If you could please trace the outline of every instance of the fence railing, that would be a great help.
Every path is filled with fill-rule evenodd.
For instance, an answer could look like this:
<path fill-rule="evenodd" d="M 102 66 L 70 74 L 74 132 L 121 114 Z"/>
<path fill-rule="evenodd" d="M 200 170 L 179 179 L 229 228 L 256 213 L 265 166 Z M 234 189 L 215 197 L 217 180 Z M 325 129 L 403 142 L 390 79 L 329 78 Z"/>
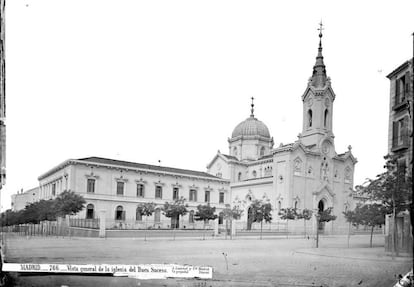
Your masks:
<path fill-rule="evenodd" d="M 77 227 L 84 228 L 99 229 L 100 227 L 100 219 L 87 219 L 75 218 L 71 218 L 70 217 L 69 222 L 70 227 Z"/>
<path fill-rule="evenodd" d="M 1 231 L 4 232 L 14 233 L 21 236 L 65 236 L 69 235 L 67 226 L 65 222 L 51 221 L 43 221 L 37 224 L 23 224 L 8 226 L 1 227 Z"/>
<path fill-rule="evenodd" d="M 105 221 L 106 229 L 118 229 L 125 230 L 148 229 L 173 229 L 174 225 L 170 220 L 162 220 L 157 222 L 144 220 L 140 221 L 134 220 L 133 219 L 121 220 L 107 219 Z M 180 220 L 178 224 L 178 229 L 187 230 L 210 229 L 214 228 L 213 222 L 208 222 L 210 223 L 204 225 L 204 222 L 200 221 L 189 222 L 188 220 Z"/>

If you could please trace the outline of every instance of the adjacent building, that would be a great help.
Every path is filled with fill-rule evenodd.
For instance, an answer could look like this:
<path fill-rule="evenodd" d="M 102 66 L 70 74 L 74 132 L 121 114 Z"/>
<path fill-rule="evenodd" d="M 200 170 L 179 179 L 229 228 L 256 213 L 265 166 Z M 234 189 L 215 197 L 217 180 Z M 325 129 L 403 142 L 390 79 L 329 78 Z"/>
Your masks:
<path fill-rule="evenodd" d="M 410 59 L 399 66 L 386 77 L 390 80 L 390 93 L 388 137 L 388 154 L 397 157 L 397 169 L 404 172 L 407 175 L 412 175 L 413 133 L 413 122 L 412 113 L 413 109 L 414 73 L 413 58 Z M 411 223 L 414 217 L 412 212 L 400 212 L 394 221 L 392 215 L 387 215 L 386 219 L 385 230 L 386 235 L 385 240 L 385 250 L 390 251 L 394 250 L 392 242 L 392 235 L 395 231 L 395 243 L 394 247 L 401 252 L 407 252 L 412 254 L 413 242 L 413 232 Z M 397 223 L 394 226 L 393 222 Z"/>
<path fill-rule="evenodd" d="M 39 200 L 39 189 L 37 186 L 36 188 L 30 189 L 24 192 L 22 191 L 16 193 L 18 194 L 13 194 L 11 197 L 11 209 L 14 211 L 18 211 L 22 210 L 29 204 L 35 202 Z"/>
<path fill-rule="evenodd" d="M 1 0 L 0 4 L 1 14 L 1 19 L 0 23 L 1 27 L 0 31 L 0 191 L 5 183 L 6 177 L 6 126 L 5 122 L 6 116 L 5 91 L 5 34 L 4 15 L 5 1 Z"/>
<path fill-rule="evenodd" d="M 390 80 L 389 115 L 388 138 L 388 153 L 399 157 L 398 162 L 399 168 L 404 168 L 408 173 L 412 173 L 413 135 L 413 121 L 412 117 L 413 105 L 413 57 L 399 66 L 386 77 Z"/>
<path fill-rule="evenodd" d="M 154 228 L 168 228 L 174 223 L 176 227 L 191 228 L 197 224 L 194 219 L 194 214 L 199 204 L 209 204 L 215 208 L 218 213 L 225 208 L 225 203 L 229 202 L 230 196 L 229 184 L 228 180 L 217 177 L 204 172 L 152 165 L 95 157 L 78 159 L 71 159 L 63 162 L 39 177 L 39 195 L 41 199 L 49 199 L 54 198 L 65 190 L 72 190 L 83 196 L 86 201 L 86 208 L 77 214 L 77 218 L 93 219 L 102 216 L 106 218 L 110 225 L 117 225 L 127 224 L 131 227 L 141 227 L 145 224 Z M 160 210 L 165 202 L 171 202 L 182 197 L 186 198 L 189 213 L 178 220 L 166 218 Z M 139 205 L 146 202 L 152 202 L 156 204 L 155 213 L 149 218 L 142 218 L 139 209 Z"/>

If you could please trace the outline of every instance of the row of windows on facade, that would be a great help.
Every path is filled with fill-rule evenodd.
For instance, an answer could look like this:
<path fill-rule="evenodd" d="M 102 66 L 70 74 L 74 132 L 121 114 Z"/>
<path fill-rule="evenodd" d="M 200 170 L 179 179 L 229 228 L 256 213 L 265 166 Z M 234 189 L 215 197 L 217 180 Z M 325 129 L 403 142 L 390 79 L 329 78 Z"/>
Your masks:
<path fill-rule="evenodd" d="M 95 193 L 95 179 L 87 179 L 87 193 Z M 138 197 L 145 197 L 145 184 L 137 184 L 136 195 Z M 122 196 L 124 195 L 124 191 L 125 183 L 118 181 L 116 188 L 116 194 Z M 155 199 L 162 199 L 163 195 L 163 187 L 156 184 L 155 189 Z M 189 201 L 197 202 L 197 196 L 198 192 L 194 189 L 189 189 Z M 180 192 L 178 187 L 173 187 L 173 200 L 179 199 L 179 194 Z M 204 202 L 210 202 L 211 191 L 207 189 L 204 193 Z M 224 192 L 219 192 L 219 203 L 224 203 Z"/>
<path fill-rule="evenodd" d="M 117 220 L 125 220 L 126 216 L 126 212 L 123 207 L 123 206 L 120 205 L 116 207 L 114 219 Z M 88 204 L 86 208 L 86 219 L 94 219 L 95 217 L 95 208 L 93 204 Z M 154 222 L 157 223 L 161 222 L 161 210 L 162 209 L 158 208 L 154 210 Z M 139 207 L 137 207 L 136 211 L 135 220 L 137 221 L 141 221 L 143 220 L 143 216 Z M 194 223 L 194 214 L 196 213 L 192 209 L 189 213 L 189 223 Z M 221 218 L 222 221 L 223 215 L 224 214 L 220 213 L 219 215 L 219 219 Z"/>
<path fill-rule="evenodd" d="M 272 174 L 272 167 L 270 166 L 264 168 L 264 175 L 263 175 L 264 177 L 271 176 Z M 251 174 L 252 178 L 257 178 L 258 176 L 258 174 L 256 170 L 253 170 Z M 237 177 L 237 181 L 241 181 L 242 179 L 242 172 L 239 172 Z M 246 173 L 248 173 L 247 170 Z"/>

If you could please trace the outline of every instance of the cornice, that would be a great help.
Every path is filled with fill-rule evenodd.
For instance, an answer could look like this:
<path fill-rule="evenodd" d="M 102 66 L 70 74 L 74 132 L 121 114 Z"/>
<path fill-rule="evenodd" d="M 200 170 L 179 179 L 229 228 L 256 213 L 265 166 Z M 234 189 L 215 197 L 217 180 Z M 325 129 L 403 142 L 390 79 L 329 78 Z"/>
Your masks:
<path fill-rule="evenodd" d="M 167 176 L 178 176 L 184 178 L 200 180 L 225 183 L 230 183 L 230 181 L 225 179 L 199 176 L 194 176 L 186 174 L 177 173 L 169 172 L 159 172 L 152 170 L 144 169 L 129 167 L 124 167 L 119 165 L 103 164 L 96 163 L 76 160 L 71 159 L 65 161 L 47 172 L 38 177 L 38 180 L 41 180 L 62 169 L 70 165 L 81 165 L 86 166 L 101 167 L 111 169 L 127 171 L 134 171 L 140 173 Z"/>

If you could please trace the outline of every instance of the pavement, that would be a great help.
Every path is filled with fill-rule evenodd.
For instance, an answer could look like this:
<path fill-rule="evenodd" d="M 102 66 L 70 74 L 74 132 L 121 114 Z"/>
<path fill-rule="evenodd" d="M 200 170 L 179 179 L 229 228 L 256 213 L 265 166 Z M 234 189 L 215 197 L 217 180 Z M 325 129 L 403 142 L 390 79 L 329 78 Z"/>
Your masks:
<path fill-rule="evenodd" d="M 15 286 L 87 286 L 99 284 L 99 286 L 190 286 L 330 286 L 392 286 L 396 281 L 396 276 L 408 272 L 412 267 L 412 255 L 401 256 L 393 260 L 390 255 L 384 252 L 384 238 L 380 234 L 373 237 L 373 248 L 369 248 L 369 235 L 356 235 L 351 237 L 349 249 L 346 236 L 321 237 L 319 248 L 315 248 L 315 242 L 311 239 L 305 239 L 300 236 L 287 239 L 285 236 L 257 238 L 238 238 L 233 240 L 215 239 L 204 240 L 189 238 L 172 239 L 160 238 L 148 240 L 128 238 L 117 238 L 105 239 L 93 238 L 9 237 L 6 242 L 6 262 L 30 263 L 113 264 L 141 264 L 174 263 L 214 267 L 213 280 L 139 280 L 128 278 L 65 275 L 61 276 L 24 276 L 15 274 L 11 277 Z"/>

